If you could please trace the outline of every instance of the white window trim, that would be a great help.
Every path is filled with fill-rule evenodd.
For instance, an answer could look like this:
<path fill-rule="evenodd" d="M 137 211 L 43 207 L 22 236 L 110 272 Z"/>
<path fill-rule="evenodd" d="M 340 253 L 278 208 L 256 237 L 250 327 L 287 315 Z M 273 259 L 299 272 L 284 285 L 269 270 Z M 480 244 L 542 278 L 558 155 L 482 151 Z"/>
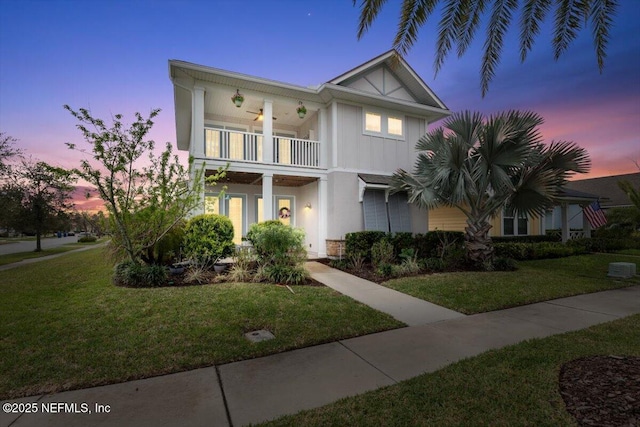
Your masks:
<path fill-rule="evenodd" d="M 225 192 L 222 198 L 220 198 L 220 192 L 205 192 L 205 197 L 210 196 L 217 197 L 219 200 L 219 214 L 223 216 L 229 217 L 228 204 L 226 199 L 227 195 L 229 198 L 234 197 L 241 198 L 243 199 L 242 220 L 242 228 L 243 226 L 242 234 L 243 238 L 248 230 L 248 219 L 247 215 L 248 211 L 247 194 L 237 193 L 231 193 Z"/>
<path fill-rule="evenodd" d="M 527 236 L 531 235 L 530 226 L 531 228 L 531 219 L 528 215 L 526 216 L 527 224 L 527 229 L 526 234 L 518 234 L 518 227 L 517 218 L 514 213 L 514 216 L 506 216 L 503 208 L 501 215 L 501 236 L 509 237 L 514 236 L 512 237 L 523 236 Z M 504 225 L 504 220 L 509 218 L 513 220 L 514 234 L 508 234 L 510 235 L 505 234 Z"/>
<path fill-rule="evenodd" d="M 380 137 L 388 139 L 392 139 L 400 141 L 404 141 L 406 138 L 407 127 L 406 122 L 406 116 L 402 114 L 398 114 L 380 109 L 367 107 L 362 107 L 362 133 L 369 136 Z M 370 131 L 366 129 L 366 113 L 373 113 L 379 115 L 381 118 L 381 132 Z M 393 118 L 402 120 L 402 131 L 402 136 L 388 133 L 388 118 Z"/>

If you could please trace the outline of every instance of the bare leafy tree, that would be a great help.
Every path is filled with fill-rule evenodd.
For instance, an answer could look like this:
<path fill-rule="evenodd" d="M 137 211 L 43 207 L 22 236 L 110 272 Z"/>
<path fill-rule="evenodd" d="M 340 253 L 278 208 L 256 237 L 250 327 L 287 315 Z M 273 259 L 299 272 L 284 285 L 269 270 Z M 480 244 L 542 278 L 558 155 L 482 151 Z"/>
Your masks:
<path fill-rule="evenodd" d="M 63 106 L 80 122 L 76 126 L 90 145 L 93 161 L 83 160 L 77 174 L 96 188 L 107 209 L 114 252 L 122 258 L 134 262 L 154 262 L 145 258 L 145 254 L 190 213 L 200 202 L 204 179 L 204 169 L 196 170 L 190 186 L 189 181 L 192 164 L 191 158 L 188 169 L 181 165 L 177 156 L 172 154 L 171 144 L 167 143 L 164 151 L 158 157 L 152 153 L 156 143 L 146 138 L 160 109 L 153 109 L 146 119 L 139 113 L 135 113 L 135 121 L 126 128 L 120 114 L 114 115 L 111 125 L 107 125 L 103 120 L 93 117 L 88 110 L 81 108 L 77 111 L 67 105 Z M 225 171 L 221 170 L 206 179 L 213 183 L 224 176 Z M 146 155 L 149 166 L 141 166 L 140 161 Z M 75 144 L 68 143 L 68 148 L 77 149 Z"/>
<path fill-rule="evenodd" d="M 618 4 L 617 0 L 403 0 L 396 34 L 393 43 L 393 48 L 401 55 L 406 55 L 418 38 L 419 30 L 435 12 L 438 5 L 442 5 L 442 13 L 438 26 L 434 67 L 437 75 L 451 50 L 455 47 L 458 57 L 463 56 L 470 46 L 483 19 L 488 19 L 482 61 L 480 69 L 482 96 L 486 94 L 501 57 L 505 36 L 510 25 L 515 19 L 516 15 L 520 14 L 519 23 L 520 57 L 523 62 L 531 49 L 543 23 L 552 14 L 554 25 L 552 43 L 556 60 L 564 53 L 580 31 L 590 28 L 593 38 L 599 70 L 603 70 L 607 44 Z M 387 0 L 360 0 L 360 15 L 357 35 L 360 39 L 373 23 Z M 357 6 L 358 0 L 353 0 L 353 4 Z"/>
<path fill-rule="evenodd" d="M 15 143 L 18 140 L 0 131 L 0 176 L 10 173 L 9 161 L 14 158 L 18 157 L 22 155 L 22 150 L 15 147 Z"/>
<path fill-rule="evenodd" d="M 35 231 L 36 237 L 36 252 L 41 251 L 41 236 L 45 233 L 65 226 L 60 222 L 65 220 L 72 205 L 70 201 L 74 183 L 76 179 L 71 171 L 50 165 L 44 162 L 24 159 L 15 167 L 0 191 L 3 201 L 4 208 L 9 215 L 8 222 L 12 228 Z"/>

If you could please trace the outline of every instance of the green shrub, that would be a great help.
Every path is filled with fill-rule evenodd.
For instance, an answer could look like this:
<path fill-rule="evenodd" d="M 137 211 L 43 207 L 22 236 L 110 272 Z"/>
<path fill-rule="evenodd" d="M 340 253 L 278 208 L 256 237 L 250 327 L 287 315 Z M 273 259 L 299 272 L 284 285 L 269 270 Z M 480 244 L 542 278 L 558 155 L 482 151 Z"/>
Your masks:
<path fill-rule="evenodd" d="M 297 285 L 305 282 L 308 277 L 308 273 L 304 266 L 306 259 L 306 251 L 304 247 L 304 231 L 283 224 L 279 221 L 269 221 L 261 223 L 253 224 L 247 234 L 247 238 L 253 245 L 259 263 L 261 267 L 261 276 L 272 282 Z"/>
<path fill-rule="evenodd" d="M 508 258 L 516 260 L 526 260 L 545 259 L 565 257 L 586 252 L 586 243 L 577 243 L 569 245 L 558 242 L 521 243 L 520 243 L 494 243 L 495 257 Z"/>
<path fill-rule="evenodd" d="M 518 269 L 516 261 L 510 258 L 498 257 L 493 260 L 493 270 L 498 271 L 514 271 Z"/>
<path fill-rule="evenodd" d="M 184 252 L 187 257 L 198 263 L 206 265 L 210 265 L 225 257 L 232 255 L 235 247 L 233 240 L 234 235 L 233 226 L 229 218 L 220 215 L 210 214 L 196 216 L 189 220 L 185 228 L 184 235 Z"/>
<path fill-rule="evenodd" d="M 78 243 L 88 243 L 95 242 L 97 241 L 97 237 L 95 236 L 83 236 L 79 238 L 78 239 Z"/>
<path fill-rule="evenodd" d="M 263 272 L 268 281 L 275 283 L 279 283 L 293 285 L 299 285 L 304 284 L 309 277 L 309 274 L 303 264 L 297 265 L 289 265 L 282 263 L 275 263 L 277 264 L 265 265 L 263 271 Z"/>
<path fill-rule="evenodd" d="M 381 263 L 377 269 L 377 272 L 384 277 L 389 278 L 387 277 L 392 277 L 394 274 L 394 266 L 391 264 L 387 263 L 383 263 L 382 265 Z"/>
<path fill-rule="evenodd" d="M 397 271 L 398 275 L 411 275 L 419 273 L 421 270 L 420 264 L 415 257 L 409 258 L 403 260 L 401 264 L 397 267 Z"/>
<path fill-rule="evenodd" d="M 130 261 L 126 261 L 116 264 L 114 270 L 113 283 L 118 286 L 141 288 L 148 287 L 158 287 L 166 284 L 168 276 L 167 270 L 164 266 L 156 265 L 145 265 Z"/>
<path fill-rule="evenodd" d="M 431 258 L 427 258 L 423 260 L 424 269 L 430 272 L 440 272 L 444 271 L 445 266 L 445 262 L 440 258 L 432 257 Z"/>
<path fill-rule="evenodd" d="M 356 256 L 363 257 L 365 262 L 371 262 L 371 249 L 374 244 L 386 237 L 387 233 L 380 231 L 358 231 L 360 232 L 347 233 L 345 236 L 345 240 L 346 252 L 348 256 Z"/>
<path fill-rule="evenodd" d="M 565 244 L 553 242 L 541 242 L 543 243 L 532 244 L 533 251 L 534 255 L 534 259 L 541 259 L 558 258 L 570 256 L 574 254 L 573 249 Z"/>
<path fill-rule="evenodd" d="M 361 271 L 364 267 L 365 263 L 365 259 L 363 255 L 358 253 L 352 255 L 348 255 L 349 263 L 350 263 L 352 268 L 356 271 Z"/>
<path fill-rule="evenodd" d="M 567 241 L 567 245 L 577 250 L 584 252 L 612 252 L 627 249 L 640 249 L 640 238 L 627 237 L 625 238 L 591 238 L 575 239 Z"/>
<path fill-rule="evenodd" d="M 249 247 L 238 247 L 235 252 L 234 259 L 234 263 L 229 274 L 229 279 L 233 281 L 240 282 L 245 282 L 251 279 L 251 265 L 253 261 L 253 257 L 251 254 Z"/>
<path fill-rule="evenodd" d="M 405 248 L 401 250 L 401 251 L 398 255 L 398 257 L 402 260 L 414 259 L 417 258 L 417 254 L 415 250 L 412 248 Z"/>
<path fill-rule="evenodd" d="M 347 269 L 348 265 L 349 265 L 346 259 L 332 259 L 328 262 L 330 267 L 338 269 L 343 270 Z"/>
<path fill-rule="evenodd" d="M 464 233 L 455 231 L 444 231 L 436 230 L 414 236 L 414 243 L 413 248 L 421 258 L 439 257 L 442 258 L 446 257 L 447 253 L 458 248 L 463 248 L 464 242 Z"/>
<path fill-rule="evenodd" d="M 415 239 L 412 233 L 408 232 L 399 232 L 392 235 L 389 239 L 394 249 L 394 253 L 396 257 L 399 257 L 402 252 L 406 250 L 416 250 L 415 245 Z"/>
<path fill-rule="evenodd" d="M 175 225 L 166 233 L 164 237 L 157 242 L 154 246 L 147 251 L 147 256 L 149 260 L 144 260 L 150 263 L 168 265 L 180 260 L 180 256 L 182 245 L 184 240 L 186 223 L 183 220 Z"/>
<path fill-rule="evenodd" d="M 377 268 L 379 266 L 386 264 L 392 264 L 394 260 L 394 249 L 392 244 L 386 239 L 383 239 L 373 244 L 371 248 L 371 259 L 373 266 Z"/>
<path fill-rule="evenodd" d="M 505 243 L 493 243 L 494 251 L 494 255 L 499 258 L 508 258 L 516 260 L 525 260 L 530 259 L 532 255 L 531 248 L 530 244 L 514 242 Z"/>
<path fill-rule="evenodd" d="M 554 232 L 550 232 L 550 233 L 543 235 L 512 236 L 495 236 L 491 238 L 494 243 L 529 243 L 552 242 L 561 242 L 561 235 Z"/>

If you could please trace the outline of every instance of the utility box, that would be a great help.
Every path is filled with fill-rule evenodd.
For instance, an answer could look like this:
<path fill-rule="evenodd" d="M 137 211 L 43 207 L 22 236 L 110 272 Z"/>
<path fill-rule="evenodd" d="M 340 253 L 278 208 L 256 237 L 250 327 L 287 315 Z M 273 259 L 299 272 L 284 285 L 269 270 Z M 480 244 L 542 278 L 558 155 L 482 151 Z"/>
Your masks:
<path fill-rule="evenodd" d="M 608 277 L 619 278 L 630 278 L 636 275 L 636 263 L 619 262 L 609 263 Z"/>

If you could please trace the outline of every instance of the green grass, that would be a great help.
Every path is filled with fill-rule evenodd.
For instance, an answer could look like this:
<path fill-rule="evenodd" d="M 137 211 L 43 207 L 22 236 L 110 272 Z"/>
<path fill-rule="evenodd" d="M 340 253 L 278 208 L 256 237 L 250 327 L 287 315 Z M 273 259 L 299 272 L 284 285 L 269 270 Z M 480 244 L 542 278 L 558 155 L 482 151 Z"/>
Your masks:
<path fill-rule="evenodd" d="M 625 249 L 627 250 L 623 250 L 617 251 L 618 254 L 622 254 L 634 256 L 640 256 L 640 249 Z"/>
<path fill-rule="evenodd" d="M 629 286 L 640 283 L 640 277 L 623 280 L 616 280 L 606 277 L 609 263 L 614 261 L 621 262 L 638 262 L 637 257 L 616 255 L 615 259 L 609 254 L 593 254 L 565 258 L 519 262 L 519 270 L 512 272 L 464 272 L 427 275 L 396 279 L 383 283 L 383 285 L 405 293 L 463 313 L 470 314 L 490 311 L 563 297 Z"/>
<path fill-rule="evenodd" d="M 72 254 L 34 264 L 0 272 L 0 400 L 9 398 L 117 382 L 245 359 L 403 326 L 400 322 L 325 287 L 293 287 L 294 295 L 285 287 L 261 284 L 233 284 L 151 289 L 118 288 L 110 284 L 111 266 L 106 264 L 103 249 L 96 249 Z M 272 331 L 277 339 L 255 344 L 249 342 L 242 336 L 245 332 L 264 328 Z"/>
<path fill-rule="evenodd" d="M 43 257 L 56 254 L 63 253 L 88 246 L 97 244 L 103 242 L 102 241 L 83 243 L 70 243 L 54 248 L 47 249 L 39 252 L 32 251 L 9 254 L 4 255 L 0 255 L 0 266 L 3 265 L 19 262 L 23 260 Z"/>
<path fill-rule="evenodd" d="M 358 396 L 344 399 L 324 407 L 281 418 L 263 425 L 272 426 L 462 426 L 574 426 L 576 421 L 567 413 L 558 388 L 559 372 L 562 364 L 577 358 L 602 354 L 640 356 L 640 314 L 584 330 L 526 342 L 461 361 L 436 372 L 423 375 L 401 383 Z"/>

